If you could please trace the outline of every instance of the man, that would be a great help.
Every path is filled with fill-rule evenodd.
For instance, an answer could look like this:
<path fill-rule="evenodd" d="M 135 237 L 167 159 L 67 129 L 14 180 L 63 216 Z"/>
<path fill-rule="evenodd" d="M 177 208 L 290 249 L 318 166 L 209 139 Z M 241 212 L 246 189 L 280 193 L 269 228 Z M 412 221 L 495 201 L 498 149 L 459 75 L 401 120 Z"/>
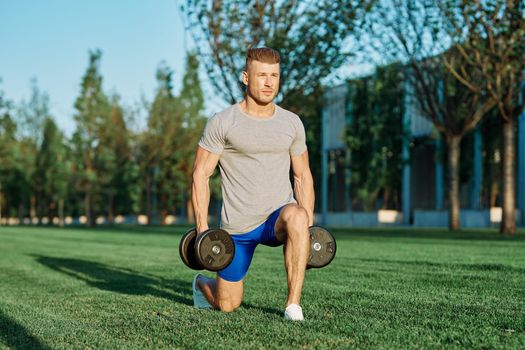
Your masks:
<path fill-rule="evenodd" d="M 209 179 L 218 163 L 221 171 L 223 203 L 220 226 L 230 234 L 235 244 L 235 256 L 230 265 L 217 273 L 216 280 L 198 274 L 193 281 L 194 306 L 200 308 L 213 308 L 226 312 L 231 312 L 240 306 L 243 294 L 243 283 L 257 245 L 279 246 L 284 244 L 285 267 L 287 272 L 288 294 L 284 315 L 285 319 L 304 320 L 300 301 L 309 251 L 309 226 L 313 225 L 313 215 L 314 197 L 313 180 L 309 166 L 304 127 L 298 116 L 272 103 L 278 92 L 280 77 L 280 57 L 277 51 L 269 48 L 252 48 L 247 51 L 245 70 L 242 74 L 242 80 L 246 87 L 245 99 L 210 118 L 199 143 L 194 166 L 192 200 L 195 214 L 197 235 L 208 229 Z M 293 192 L 289 176 L 290 164 L 293 172 L 294 184 Z"/>

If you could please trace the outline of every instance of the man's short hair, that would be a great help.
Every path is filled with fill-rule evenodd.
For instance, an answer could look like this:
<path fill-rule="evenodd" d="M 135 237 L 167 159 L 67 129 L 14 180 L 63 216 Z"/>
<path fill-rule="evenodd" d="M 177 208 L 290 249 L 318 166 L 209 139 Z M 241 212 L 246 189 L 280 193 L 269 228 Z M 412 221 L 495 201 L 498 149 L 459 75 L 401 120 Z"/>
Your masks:
<path fill-rule="evenodd" d="M 247 50 L 246 57 L 246 66 L 245 68 L 247 72 L 250 63 L 255 60 L 264 63 L 272 64 L 276 63 L 280 63 L 280 56 L 278 52 L 274 49 L 265 47 L 259 48 L 251 48 Z"/>

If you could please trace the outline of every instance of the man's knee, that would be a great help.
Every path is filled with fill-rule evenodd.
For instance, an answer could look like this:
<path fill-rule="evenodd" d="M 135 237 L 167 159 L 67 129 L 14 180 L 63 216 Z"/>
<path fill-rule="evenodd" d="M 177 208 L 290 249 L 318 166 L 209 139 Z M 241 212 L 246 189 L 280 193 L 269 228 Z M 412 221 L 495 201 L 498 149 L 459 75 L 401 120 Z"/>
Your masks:
<path fill-rule="evenodd" d="M 218 302 L 217 308 L 219 311 L 228 313 L 234 311 L 240 307 L 241 302 L 239 302 L 228 300 L 224 300 Z"/>
<path fill-rule="evenodd" d="M 242 280 L 237 282 L 230 282 L 218 277 L 217 280 L 217 292 L 215 302 L 215 308 L 220 311 L 225 312 L 232 312 L 236 310 L 241 304 L 243 296 L 243 284 Z"/>
<path fill-rule="evenodd" d="M 304 233 L 308 227 L 308 222 L 309 220 L 307 212 L 305 209 L 297 205 L 293 205 L 285 209 L 287 209 L 283 214 L 283 218 L 288 234 L 296 232 L 300 232 Z"/>

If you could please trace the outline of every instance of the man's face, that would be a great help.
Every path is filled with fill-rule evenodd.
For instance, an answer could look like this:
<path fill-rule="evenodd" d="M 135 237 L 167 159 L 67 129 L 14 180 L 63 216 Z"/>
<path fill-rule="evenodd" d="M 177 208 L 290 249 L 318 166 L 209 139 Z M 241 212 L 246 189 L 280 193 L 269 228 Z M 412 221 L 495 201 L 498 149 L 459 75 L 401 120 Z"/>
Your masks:
<path fill-rule="evenodd" d="M 279 63 L 274 63 L 270 64 L 257 61 L 254 60 L 250 63 L 247 71 L 243 72 L 243 82 L 248 88 L 248 93 L 258 104 L 267 104 L 273 101 L 278 92 L 280 75 L 280 67 Z"/>

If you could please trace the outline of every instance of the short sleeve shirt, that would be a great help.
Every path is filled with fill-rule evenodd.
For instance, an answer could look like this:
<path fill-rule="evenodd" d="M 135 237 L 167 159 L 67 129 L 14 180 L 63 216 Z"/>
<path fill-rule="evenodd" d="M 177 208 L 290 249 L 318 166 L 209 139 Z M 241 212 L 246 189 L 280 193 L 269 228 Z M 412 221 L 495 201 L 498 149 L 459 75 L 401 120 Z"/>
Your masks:
<path fill-rule="evenodd" d="M 289 176 L 291 157 L 300 155 L 306 151 L 305 134 L 304 126 L 297 115 L 276 105 L 274 115 L 268 118 L 257 118 L 244 113 L 237 103 L 209 119 L 198 145 L 212 153 L 220 155 L 219 161 L 222 183 L 222 196 L 221 227 L 232 234 L 241 234 L 251 231 L 265 221 L 272 212 L 284 205 L 295 202 Z"/>

